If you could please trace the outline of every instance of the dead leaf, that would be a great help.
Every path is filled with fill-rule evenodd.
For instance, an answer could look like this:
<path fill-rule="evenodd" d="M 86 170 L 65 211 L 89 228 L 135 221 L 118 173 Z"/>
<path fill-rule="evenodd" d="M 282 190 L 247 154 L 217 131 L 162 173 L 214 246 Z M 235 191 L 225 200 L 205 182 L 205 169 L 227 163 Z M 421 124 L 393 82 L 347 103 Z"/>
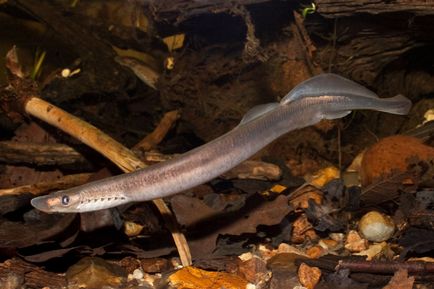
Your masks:
<path fill-rule="evenodd" d="M 313 289 L 318 283 L 320 279 L 322 274 L 320 269 L 317 267 L 311 267 L 305 264 L 306 263 L 301 263 L 301 264 L 298 270 L 298 276 L 301 284 L 305 287 L 309 289 Z"/>
<path fill-rule="evenodd" d="M 57 257 L 61 257 L 68 253 L 69 252 L 80 247 L 81 246 L 77 246 L 73 247 L 47 251 L 37 254 L 24 256 L 25 255 L 19 255 L 25 260 L 33 263 L 44 262 Z"/>
<path fill-rule="evenodd" d="M 434 250 L 434 233 L 432 230 L 428 230 L 412 227 L 405 231 L 403 235 L 399 240 L 399 245 L 404 246 L 404 251 L 400 254 L 401 258 L 404 258 L 408 252 L 413 252 L 421 254 Z"/>
<path fill-rule="evenodd" d="M 360 252 L 366 250 L 368 247 L 368 241 L 360 236 L 358 232 L 354 230 L 350 230 L 348 234 L 347 238 L 345 242 L 345 248 L 351 252 Z"/>
<path fill-rule="evenodd" d="M 328 274 L 324 276 L 324 280 L 314 289 L 349 289 L 347 288 L 356 289 L 366 289 L 368 288 L 368 284 L 362 284 L 353 280 L 349 276 L 350 271 L 347 269 L 343 269 L 332 274 Z"/>
<path fill-rule="evenodd" d="M 309 220 L 311 220 L 315 229 L 322 232 L 327 230 L 334 231 L 338 231 L 345 227 L 345 221 L 339 213 L 339 211 L 328 203 L 323 204 L 319 205 L 311 199 L 308 200 L 309 206 L 305 211 Z"/>
<path fill-rule="evenodd" d="M 77 214 L 52 214 L 50 215 L 41 213 L 38 218 L 24 223 L 20 222 L 14 222 L 6 220 L 0 220 L 0 247 L 3 248 L 9 247 L 18 248 L 34 245 L 40 242 L 56 235 L 63 231 L 72 224 Z"/>
<path fill-rule="evenodd" d="M 400 270 L 396 271 L 394 275 L 389 282 L 383 289 L 412 289 L 415 279 L 414 277 L 408 277 L 408 273 L 407 270 L 403 269 L 398 269 Z"/>
<path fill-rule="evenodd" d="M 414 189 L 415 185 L 403 185 L 403 181 L 412 176 L 411 172 L 405 171 L 407 172 L 394 172 L 390 175 L 388 177 L 384 177 L 374 182 L 370 185 L 364 188 L 361 193 L 360 198 L 364 205 L 368 206 L 378 204 L 387 201 L 392 200 L 397 197 L 398 197 L 400 190 L 405 191 L 410 191 Z"/>
<path fill-rule="evenodd" d="M 238 276 L 231 274 L 223 272 L 213 272 L 207 271 L 192 267 L 184 267 L 173 274 L 167 279 L 174 288 L 191 289 L 203 288 L 212 289 L 219 289 L 223 288 L 230 289 L 235 289 L 246 288 L 247 284 L 247 281 Z"/>
<path fill-rule="evenodd" d="M 201 200 L 186 196 L 180 195 L 172 198 L 172 207 L 180 223 L 195 228 L 197 232 L 194 239 L 189 242 L 191 249 L 193 255 L 202 257 L 211 253 L 215 248 L 218 235 L 239 235 L 245 233 L 255 233 L 258 225 L 265 225 L 269 226 L 279 224 L 282 220 L 290 211 L 288 204 L 288 199 L 285 195 L 280 195 L 275 199 L 271 201 L 267 201 L 258 195 L 254 195 L 246 200 L 245 206 L 238 211 L 226 212 L 220 212 L 208 206 Z M 188 230 L 193 233 L 191 228 Z"/>
<path fill-rule="evenodd" d="M 303 243 L 306 241 L 313 240 L 317 240 L 318 238 L 317 234 L 316 233 L 313 229 L 312 225 L 308 220 L 305 214 L 303 214 L 295 220 L 293 224 L 293 228 L 291 236 L 291 242 L 294 243 Z"/>

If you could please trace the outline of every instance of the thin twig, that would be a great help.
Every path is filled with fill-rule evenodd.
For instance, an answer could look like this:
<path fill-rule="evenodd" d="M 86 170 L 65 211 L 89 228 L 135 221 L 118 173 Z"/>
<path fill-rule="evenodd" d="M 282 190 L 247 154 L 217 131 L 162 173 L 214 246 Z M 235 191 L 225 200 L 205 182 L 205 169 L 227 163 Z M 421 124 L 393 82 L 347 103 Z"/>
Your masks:
<path fill-rule="evenodd" d="M 40 182 L 35 184 L 19 186 L 17 187 L 5 189 L 0 189 L 0 196 L 11 195 L 18 195 L 26 193 L 32 194 L 36 196 L 41 195 L 51 190 L 59 190 L 81 185 L 89 181 L 89 179 L 92 174 L 90 173 L 84 173 L 80 174 L 67 175 L 53 181 L 48 181 Z"/>
<path fill-rule="evenodd" d="M 393 273 L 401 269 L 406 269 L 410 273 L 434 273 L 434 263 L 429 262 L 413 261 L 375 261 L 355 260 L 351 261 L 347 260 L 340 260 L 338 264 L 335 269 L 337 270 L 344 269 L 348 269 L 353 272 L 380 273 Z"/>

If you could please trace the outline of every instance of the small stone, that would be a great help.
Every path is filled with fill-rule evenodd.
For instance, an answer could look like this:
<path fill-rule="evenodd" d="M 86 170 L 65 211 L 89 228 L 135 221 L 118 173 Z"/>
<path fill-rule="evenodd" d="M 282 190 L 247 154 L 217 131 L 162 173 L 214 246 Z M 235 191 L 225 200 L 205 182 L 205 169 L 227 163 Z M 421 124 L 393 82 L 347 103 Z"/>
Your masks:
<path fill-rule="evenodd" d="M 116 288 L 123 284 L 126 280 L 127 275 L 123 268 L 117 265 L 111 264 L 100 258 L 94 257 L 85 257 L 68 269 L 66 273 L 66 278 L 68 282 L 68 289 L 84 288 L 89 289 L 99 289 L 105 287 L 114 287 Z"/>
<path fill-rule="evenodd" d="M 372 211 L 367 213 L 360 219 L 359 226 L 359 232 L 368 240 L 376 242 L 380 242 L 388 240 L 393 234 L 395 229 L 394 223 L 391 217 L 376 211 Z"/>
<path fill-rule="evenodd" d="M 166 271 L 172 269 L 170 263 L 166 260 L 168 259 L 160 258 L 150 258 L 148 259 L 144 259 L 140 260 L 141 268 L 142 268 L 144 272 L 151 273 L 158 273 Z"/>
<path fill-rule="evenodd" d="M 240 260 L 244 262 L 249 260 L 253 258 L 253 254 L 251 252 L 248 252 L 244 253 L 237 257 L 240 259 Z"/>
<path fill-rule="evenodd" d="M 138 280 L 143 279 L 144 275 L 144 272 L 140 269 L 136 269 L 134 270 L 132 275 L 134 279 Z"/>
<path fill-rule="evenodd" d="M 323 239 L 319 241 L 318 245 L 319 245 L 325 249 L 327 250 L 334 251 L 338 250 L 339 249 L 343 246 L 342 245 L 341 243 L 336 241 L 332 239 Z"/>
<path fill-rule="evenodd" d="M 315 245 L 317 246 L 310 247 L 306 252 L 309 257 L 313 259 L 316 259 L 322 256 L 327 254 L 327 250 L 321 246 L 319 245 Z"/>
<path fill-rule="evenodd" d="M 331 239 L 336 241 L 337 242 L 343 242 L 345 238 L 345 235 L 342 233 L 330 233 L 329 236 Z"/>
<path fill-rule="evenodd" d="M 277 253 L 291 253 L 302 256 L 307 256 L 303 251 L 294 246 L 290 245 L 286 243 L 280 243 L 277 249 Z"/>
<path fill-rule="evenodd" d="M 263 280 L 267 279 L 268 272 L 267 267 L 265 261 L 257 256 L 253 256 L 253 257 L 244 261 L 240 264 L 238 269 L 239 271 L 239 275 L 249 282 L 250 283 L 257 284 Z"/>
<path fill-rule="evenodd" d="M 272 276 L 270 282 L 270 289 L 291 288 L 300 285 L 297 274 L 297 267 L 295 264 L 295 259 L 304 257 L 296 254 L 290 253 L 281 253 L 276 255 L 269 259 L 267 263 L 267 267 L 272 271 Z"/>
<path fill-rule="evenodd" d="M 133 222 L 127 221 L 124 224 L 124 233 L 129 237 L 131 237 L 138 236 L 141 232 L 144 227 L 144 226 L 141 225 Z"/>
<path fill-rule="evenodd" d="M 295 264 L 295 259 L 300 258 L 306 258 L 306 257 L 291 253 L 281 253 L 276 255 L 269 259 L 267 263 L 267 267 L 273 270 L 277 268 L 295 272 L 297 268 Z"/>

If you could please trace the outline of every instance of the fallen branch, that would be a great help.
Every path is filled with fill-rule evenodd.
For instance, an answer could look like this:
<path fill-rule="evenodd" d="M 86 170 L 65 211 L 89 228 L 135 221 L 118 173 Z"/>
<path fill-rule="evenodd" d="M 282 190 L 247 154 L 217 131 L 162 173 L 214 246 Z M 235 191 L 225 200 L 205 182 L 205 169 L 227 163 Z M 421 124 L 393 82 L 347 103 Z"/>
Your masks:
<path fill-rule="evenodd" d="M 133 147 L 133 149 L 138 149 L 144 151 L 148 151 L 152 149 L 161 142 L 175 122 L 179 119 L 180 115 L 179 111 L 175 110 L 166 113 L 152 133 L 149 134 L 142 140 Z"/>
<path fill-rule="evenodd" d="M 29 193 L 36 196 L 41 195 L 53 190 L 59 190 L 68 188 L 84 184 L 84 183 L 88 182 L 92 174 L 90 173 L 84 173 L 80 174 L 67 175 L 53 181 L 47 181 L 29 185 L 25 185 L 12 188 L 4 189 L 0 189 L 0 196 L 13 195 L 19 195 L 25 193 Z"/>
<path fill-rule="evenodd" d="M 358 260 L 354 261 L 346 260 L 340 260 L 335 270 L 348 269 L 352 272 L 358 272 L 375 273 L 379 274 L 384 273 L 393 273 L 401 269 L 405 269 L 410 273 L 425 274 L 434 273 L 434 263 L 429 262 L 413 261 L 372 261 Z"/>

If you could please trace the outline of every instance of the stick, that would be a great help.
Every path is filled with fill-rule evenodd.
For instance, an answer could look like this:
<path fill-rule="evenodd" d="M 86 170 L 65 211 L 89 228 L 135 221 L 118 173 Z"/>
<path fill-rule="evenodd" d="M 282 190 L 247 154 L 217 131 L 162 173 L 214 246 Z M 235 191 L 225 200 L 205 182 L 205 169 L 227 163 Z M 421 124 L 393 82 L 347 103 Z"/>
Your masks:
<path fill-rule="evenodd" d="M 11 195 L 19 195 L 24 193 L 28 193 L 32 194 L 36 196 L 41 195 L 51 190 L 57 190 L 64 189 L 83 184 L 87 182 L 92 174 L 90 173 L 83 173 L 79 174 L 67 175 L 53 181 L 47 181 L 29 185 L 25 185 L 7 189 L 0 189 L 0 196 Z"/>
<path fill-rule="evenodd" d="M 152 133 L 149 134 L 142 140 L 133 147 L 133 149 L 139 149 L 143 151 L 149 151 L 162 141 L 165 136 L 170 129 L 173 125 L 175 121 L 179 119 L 180 115 L 179 111 L 175 110 L 166 113 Z"/>

